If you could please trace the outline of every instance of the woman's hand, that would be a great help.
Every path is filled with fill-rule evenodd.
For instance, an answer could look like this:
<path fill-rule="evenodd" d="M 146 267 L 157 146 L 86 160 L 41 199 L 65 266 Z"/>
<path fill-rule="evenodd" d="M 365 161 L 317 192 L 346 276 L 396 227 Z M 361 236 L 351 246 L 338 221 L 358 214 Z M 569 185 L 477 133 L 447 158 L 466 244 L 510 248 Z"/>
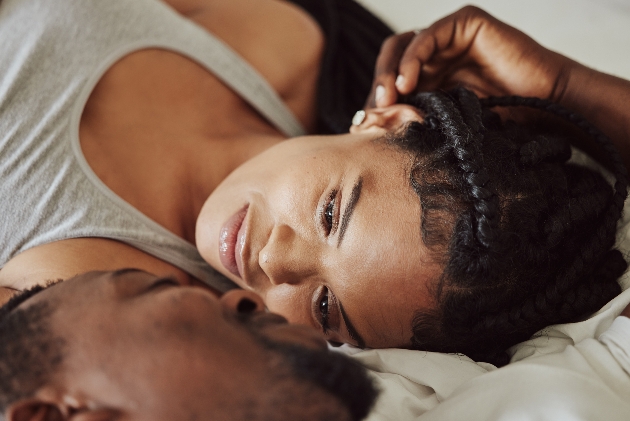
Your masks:
<path fill-rule="evenodd" d="M 562 95 L 569 69 L 576 63 L 565 57 L 546 49 L 525 34 L 501 22 L 479 8 L 468 6 L 434 23 L 428 28 L 418 32 L 409 32 L 389 37 L 383 45 L 377 61 L 372 92 L 367 102 L 367 107 L 383 107 L 395 103 L 400 95 L 405 95 L 417 90 L 431 90 L 462 85 L 474 91 L 480 96 L 499 95 L 510 95 L 533 96 L 557 101 Z"/>

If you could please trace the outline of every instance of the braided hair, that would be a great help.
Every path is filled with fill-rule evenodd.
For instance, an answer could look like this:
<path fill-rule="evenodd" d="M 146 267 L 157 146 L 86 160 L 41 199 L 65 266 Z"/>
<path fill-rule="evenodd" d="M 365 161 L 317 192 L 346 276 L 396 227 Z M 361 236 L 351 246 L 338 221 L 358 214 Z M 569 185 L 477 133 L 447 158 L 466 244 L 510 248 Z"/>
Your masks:
<path fill-rule="evenodd" d="M 475 360 L 503 365 L 508 362 L 507 348 L 526 339 L 546 325 L 576 321 L 597 310 L 621 291 L 616 279 L 628 268 L 622 254 L 613 248 L 617 222 L 620 218 L 627 193 L 627 173 L 619 155 L 608 138 L 584 119 L 560 106 L 541 99 L 516 97 L 493 97 L 481 100 L 463 87 L 449 92 L 420 93 L 408 101 L 425 112 L 424 124 L 413 122 L 389 139 L 391 143 L 413 153 L 415 158 L 410 177 L 411 185 L 421 199 L 422 209 L 421 233 L 424 242 L 445 269 L 433 287 L 438 308 L 419 311 L 414 319 L 412 346 L 417 349 L 465 354 Z M 615 184 L 613 190 L 600 173 L 568 162 L 572 151 L 566 138 L 539 132 L 511 121 L 503 122 L 491 107 L 519 105 L 543 109 L 574 123 L 592 136 L 610 157 Z"/>

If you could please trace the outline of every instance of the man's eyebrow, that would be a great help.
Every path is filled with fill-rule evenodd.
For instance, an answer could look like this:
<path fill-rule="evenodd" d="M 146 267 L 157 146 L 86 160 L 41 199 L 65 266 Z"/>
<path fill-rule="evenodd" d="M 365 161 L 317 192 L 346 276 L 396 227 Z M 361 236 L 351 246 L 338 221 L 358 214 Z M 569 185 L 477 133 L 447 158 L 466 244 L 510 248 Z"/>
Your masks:
<path fill-rule="evenodd" d="M 343 239 L 349 223 L 349 221 L 353 213 L 362 191 L 362 184 L 363 180 L 360 176 L 353 187 L 350 197 L 349 201 L 345 209 L 341 223 L 338 240 L 338 248 L 340 246 Z"/>
<path fill-rule="evenodd" d="M 348 331 L 350 338 L 356 341 L 359 348 L 365 348 L 365 340 L 359 334 L 354 326 L 351 322 L 346 313 L 341 303 L 342 302 L 338 302 L 339 308 L 341 314 Z"/>

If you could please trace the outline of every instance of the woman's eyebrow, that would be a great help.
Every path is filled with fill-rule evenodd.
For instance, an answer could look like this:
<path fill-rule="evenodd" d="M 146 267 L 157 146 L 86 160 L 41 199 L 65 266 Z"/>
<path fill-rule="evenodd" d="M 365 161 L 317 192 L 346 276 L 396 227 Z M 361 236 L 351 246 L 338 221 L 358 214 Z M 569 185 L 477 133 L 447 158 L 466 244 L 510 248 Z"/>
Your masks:
<path fill-rule="evenodd" d="M 354 211 L 356 205 L 359 199 L 362 189 L 362 177 L 359 177 L 353 187 L 350 197 L 349 201 L 345 209 L 341 223 L 339 234 L 337 247 L 340 246 L 348 226 L 351 217 Z"/>
<path fill-rule="evenodd" d="M 351 322 L 346 313 L 340 301 L 338 301 L 339 309 L 347 329 L 349 334 L 350 338 L 356 341 L 359 348 L 365 348 L 365 341 L 359 334 L 354 326 Z"/>

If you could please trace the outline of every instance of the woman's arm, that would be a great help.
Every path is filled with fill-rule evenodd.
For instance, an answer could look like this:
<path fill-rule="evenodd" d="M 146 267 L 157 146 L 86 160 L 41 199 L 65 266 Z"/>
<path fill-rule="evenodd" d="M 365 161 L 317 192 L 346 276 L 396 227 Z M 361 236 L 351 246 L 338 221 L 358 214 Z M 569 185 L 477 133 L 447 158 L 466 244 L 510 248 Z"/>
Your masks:
<path fill-rule="evenodd" d="M 567 85 L 563 95 L 559 98 L 557 102 L 589 119 L 596 126 L 611 138 L 619 151 L 627 168 L 630 168 L 630 81 L 599 72 L 582 65 L 577 64 L 569 70 L 570 74 L 567 77 Z"/>
<path fill-rule="evenodd" d="M 530 96 L 549 99 L 583 115 L 612 138 L 622 155 L 627 167 L 630 163 L 630 106 L 630 82 L 588 68 L 570 59 L 543 47 L 523 33 L 496 19 L 479 8 L 468 6 L 440 20 L 418 33 L 410 32 L 391 37 L 383 46 L 376 68 L 372 94 L 368 100 L 368 106 L 386 106 L 396 102 L 399 96 L 408 94 L 416 90 L 428 90 L 463 85 L 483 96 L 496 95 L 511 95 Z"/>

